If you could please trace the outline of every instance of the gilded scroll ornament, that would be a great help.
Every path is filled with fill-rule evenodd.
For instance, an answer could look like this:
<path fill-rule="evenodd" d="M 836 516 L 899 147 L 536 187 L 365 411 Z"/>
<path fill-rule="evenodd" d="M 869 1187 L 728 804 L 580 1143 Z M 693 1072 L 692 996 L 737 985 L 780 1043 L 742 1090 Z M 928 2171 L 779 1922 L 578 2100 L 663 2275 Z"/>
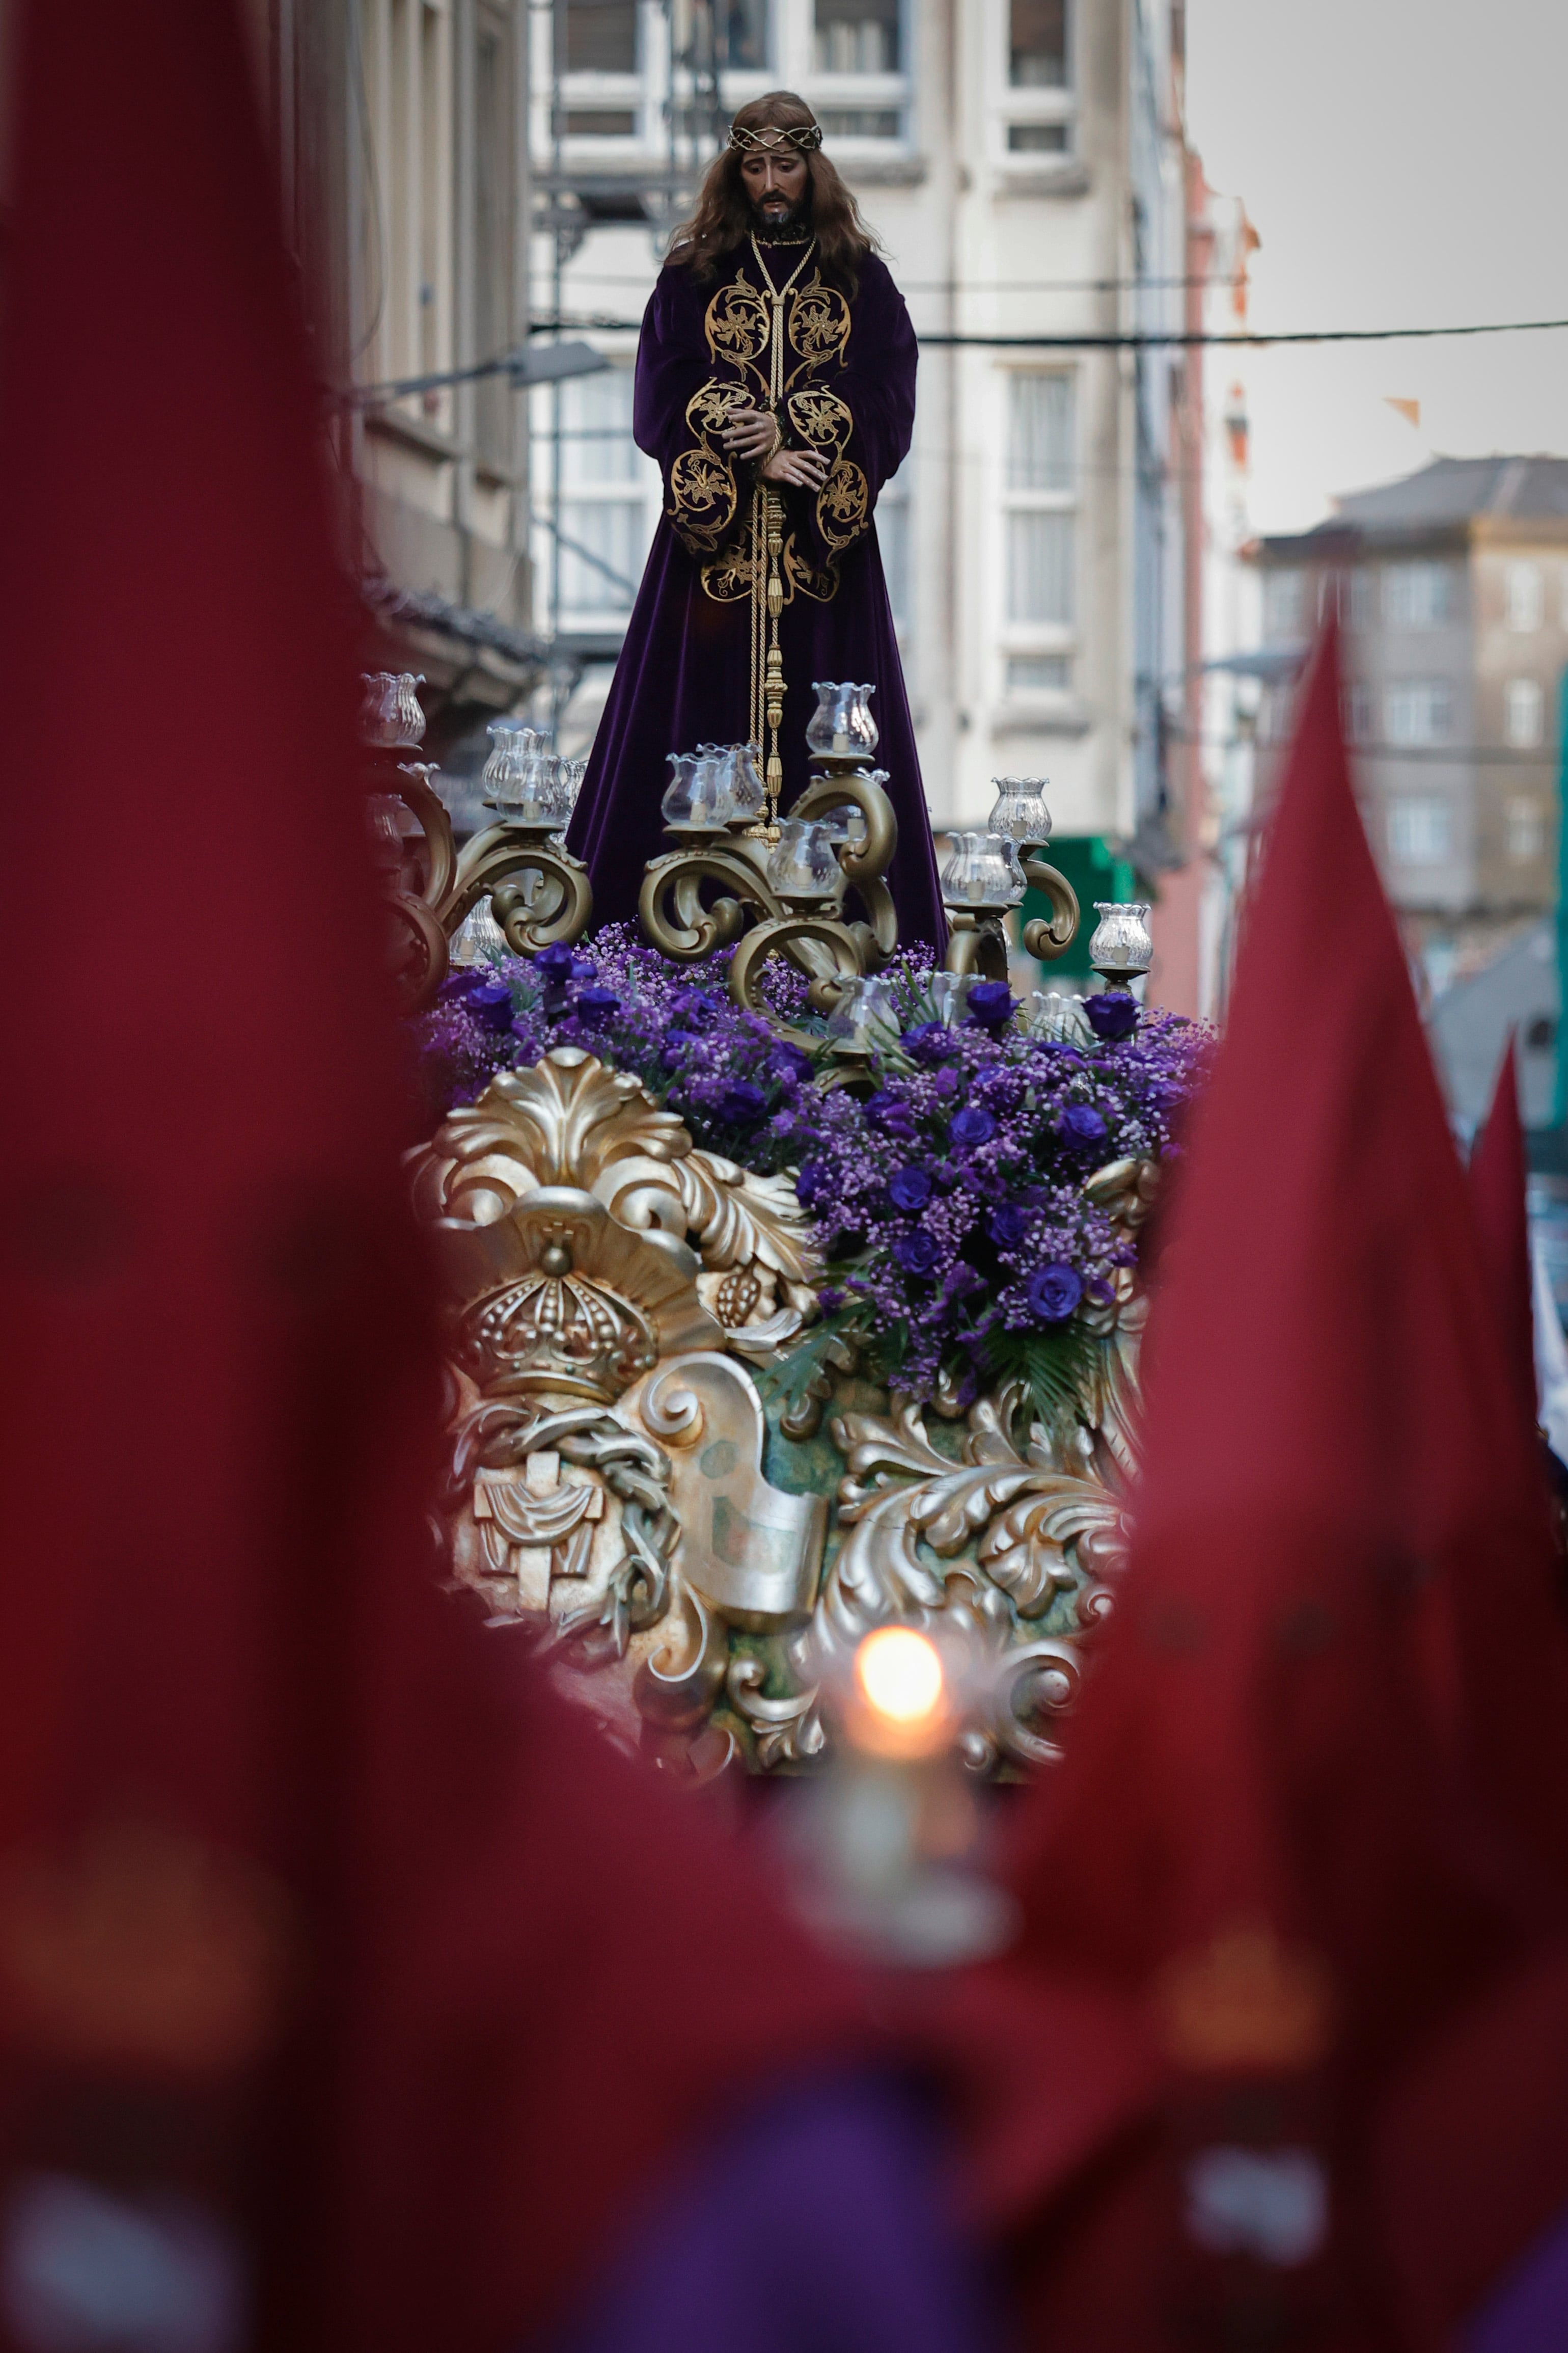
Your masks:
<path fill-rule="evenodd" d="M 1055 1720 L 1078 1688 L 1082 1643 L 1111 1603 L 1125 1551 L 1125 1488 L 1136 1458 L 1136 1346 L 1142 1303 L 1134 1285 L 1102 1307 L 1083 1418 L 1047 1430 L 1016 1381 L 975 1400 L 958 1424 L 867 1383 L 851 1345 L 830 1340 L 803 1410 L 766 1405 L 770 1366 L 815 1318 L 823 1272 L 790 1177 L 761 1176 L 693 1145 L 689 1131 L 631 1076 L 563 1047 L 532 1068 L 503 1073 L 409 1159 L 414 1196 L 444 1269 L 454 1399 L 444 1510 L 453 1576 L 482 1591 L 495 1616 L 531 1625 L 561 1675 L 622 1738 L 662 1743 L 693 1769 L 809 1770 L 829 1739 L 816 1699 L 822 1679 L 872 1628 L 894 1621 L 940 1632 L 976 1662 L 960 1751 L 976 1773 L 1016 1773 L 1056 1755 Z M 1129 1230 L 1148 1213 L 1152 1164 L 1130 1159 L 1098 1170 L 1085 1187 Z M 821 1451 L 829 1441 L 841 1467 L 831 1494 Z"/>

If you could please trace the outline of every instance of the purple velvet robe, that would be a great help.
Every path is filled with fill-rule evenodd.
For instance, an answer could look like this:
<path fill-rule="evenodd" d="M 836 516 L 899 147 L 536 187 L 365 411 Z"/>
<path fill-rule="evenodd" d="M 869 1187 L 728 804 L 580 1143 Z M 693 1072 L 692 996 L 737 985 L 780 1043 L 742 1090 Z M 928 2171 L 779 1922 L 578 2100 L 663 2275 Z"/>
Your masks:
<path fill-rule="evenodd" d="M 748 241 L 702 283 L 688 269 L 665 267 L 645 313 L 637 360 L 633 430 L 639 447 L 661 464 L 666 499 L 568 839 L 592 872 L 596 921 L 634 921 L 644 863 L 668 848 L 660 814 L 669 753 L 746 739 L 751 699 L 750 567 L 744 557 L 756 470 L 725 452 L 721 436 L 730 406 L 766 404 L 766 309 L 756 259 Z M 831 454 L 833 470 L 820 493 L 775 485 L 786 506 L 780 645 L 787 690 L 779 736 L 785 814 L 808 773 L 805 730 L 816 706 L 813 680 L 869 681 L 900 842 L 889 874 L 903 943 L 944 939 L 933 849 L 907 697 L 871 512 L 879 491 L 907 454 L 912 427 L 917 348 L 904 303 L 883 263 L 868 255 L 851 300 L 812 253 L 785 301 L 788 365 L 780 417 L 786 443 Z M 782 286 L 803 255 L 800 246 L 763 247 L 774 285 Z"/>

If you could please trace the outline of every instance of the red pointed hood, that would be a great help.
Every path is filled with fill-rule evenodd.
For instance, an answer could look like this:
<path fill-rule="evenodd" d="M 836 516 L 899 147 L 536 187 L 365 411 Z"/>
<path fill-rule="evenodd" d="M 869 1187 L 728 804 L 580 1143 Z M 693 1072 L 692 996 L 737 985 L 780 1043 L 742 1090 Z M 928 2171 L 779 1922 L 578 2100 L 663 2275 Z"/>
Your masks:
<path fill-rule="evenodd" d="M 736 2081 L 825 2046 L 850 2014 L 712 1825 L 671 1804 L 542 1692 L 513 1638 L 485 1635 L 443 1594 L 422 1535 L 437 1420 L 437 1373 L 421 1260 L 395 1166 L 403 1110 L 357 793 L 351 595 L 332 567 L 320 413 L 291 306 L 236 9 L 224 0 L 33 0 L 16 13 L 19 144 L 7 234 L 2 421 L 12 462 L 0 528 L 0 635 L 6 648 L 8 963 L 0 1028 L 9 1145 L 0 1176 L 0 1481 L 7 1501 L 0 1600 L 0 2226 L 9 2237 L 19 2180 L 42 2166 L 136 2198 L 179 2190 L 245 2246 L 258 2284 L 257 2346 L 500 2352 L 606 2240 L 655 2160 Z"/>
<path fill-rule="evenodd" d="M 1226 1031 L 1194 1130 L 1151 1327 L 1144 1465 L 1127 1580 L 1057 1777 L 1032 1799 L 1016 1866 L 1027 1926 L 1005 1983 L 1048 2018 L 1062 1992 L 1097 1998 L 1110 2062 L 1066 2073 L 1085 2126 L 1037 2157 L 1037 2189 L 1062 2185 L 1057 2220 L 1033 2222 L 1033 2312 L 1039 2342 L 1061 2348 L 1158 2344 L 1176 2323 L 1214 2330 L 1248 2298 L 1339 2346 L 1411 2341 L 1394 2244 L 1419 2240 L 1397 2167 L 1398 2232 L 1369 2188 L 1383 2111 L 1407 2070 L 1561 1918 L 1568 1645 L 1552 1614 L 1530 1436 L 1512 1399 L 1467 1202 L 1397 938 L 1354 804 L 1340 730 L 1337 649 L 1331 628 L 1314 659 L 1247 926 Z M 1237 2148 L 1266 2214 L 1269 2182 L 1327 2183 L 1326 2226 L 1313 2250 L 1277 2263 L 1203 2201 Z M 1521 2207 L 1568 2192 L 1568 2138 L 1521 2180 L 1506 2130 L 1494 2147 L 1509 2183 L 1476 2221 L 1493 2264 L 1521 2240 Z M 1120 2068 L 1124 2092 L 1112 2136 L 1089 2095 Z M 995 2171 L 992 2194 L 1021 2211 L 1026 2171 Z M 1047 2069 L 1033 2094 L 1048 2112 L 1058 2090 Z"/>

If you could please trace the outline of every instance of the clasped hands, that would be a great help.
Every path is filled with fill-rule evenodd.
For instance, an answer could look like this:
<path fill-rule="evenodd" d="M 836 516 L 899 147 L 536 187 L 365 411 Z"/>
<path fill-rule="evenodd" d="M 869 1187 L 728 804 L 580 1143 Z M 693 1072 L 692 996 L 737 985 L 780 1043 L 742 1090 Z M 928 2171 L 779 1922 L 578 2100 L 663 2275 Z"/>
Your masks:
<path fill-rule="evenodd" d="M 813 449 L 788 449 L 776 445 L 779 428 L 773 413 L 748 406 L 733 408 L 721 438 L 731 453 L 749 462 L 763 459 L 760 469 L 761 478 L 766 481 L 816 491 L 822 488 L 829 470 L 829 458 Z"/>

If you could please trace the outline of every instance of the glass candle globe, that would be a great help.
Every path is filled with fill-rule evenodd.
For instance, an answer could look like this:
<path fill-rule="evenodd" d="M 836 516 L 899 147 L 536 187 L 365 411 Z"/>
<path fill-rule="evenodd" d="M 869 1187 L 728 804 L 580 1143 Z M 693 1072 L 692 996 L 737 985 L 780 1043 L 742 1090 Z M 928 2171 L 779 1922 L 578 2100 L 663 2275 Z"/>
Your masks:
<path fill-rule="evenodd" d="M 510 954 L 505 936 L 492 913 L 488 893 L 478 901 L 450 941 L 450 961 L 458 968 L 492 964 Z"/>
<path fill-rule="evenodd" d="M 988 830 L 1021 844 L 1042 845 L 1050 839 L 1051 818 L 1044 798 L 1043 779 L 1000 777 L 993 780 L 998 790 L 988 821 Z"/>
<path fill-rule="evenodd" d="M 1016 902 L 1016 895 L 1021 898 L 1023 877 L 1017 868 L 1016 849 L 1010 870 L 1004 837 L 976 830 L 955 833 L 952 851 L 941 877 L 944 902 L 954 907 L 1001 908 Z"/>
<path fill-rule="evenodd" d="M 834 897 L 841 885 L 841 873 L 826 828 L 813 821 L 784 820 L 780 827 L 780 839 L 769 857 L 765 875 L 770 887 L 787 901 L 821 901 Z"/>
<path fill-rule="evenodd" d="M 869 697 L 876 691 L 873 683 L 813 681 L 818 702 L 805 732 L 808 748 L 819 756 L 869 756 L 875 750 L 880 734 L 869 709 Z"/>
<path fill-rule="evenodd" d="M 360 721 L 362 741 L 371 747 L 416 749 L 422 742 L 426 723 L 416 689 L 425 682 L 423 674 L 381 672 L 362 674 L 363 696 Z"/>
<path fill-rule="evenodd" d="M 1150 912 L 1150 902 L 1095 902 L 1095 911 L 1100 920 L 1089 942 L 1089 961 L 1094 970 L 1110 978 L 1129 980 L 1148 972 L 1152 960 L 1152 942 L 1144 922 Z"/>
<path fill-rule="evenodd" d="M 731 747 L 728 781 L 732 806 L 731 822 L 751 822 L 760 816 L 766 805 L 766 791 L 760 769 L 761 745 L 741 743 Z"/>

